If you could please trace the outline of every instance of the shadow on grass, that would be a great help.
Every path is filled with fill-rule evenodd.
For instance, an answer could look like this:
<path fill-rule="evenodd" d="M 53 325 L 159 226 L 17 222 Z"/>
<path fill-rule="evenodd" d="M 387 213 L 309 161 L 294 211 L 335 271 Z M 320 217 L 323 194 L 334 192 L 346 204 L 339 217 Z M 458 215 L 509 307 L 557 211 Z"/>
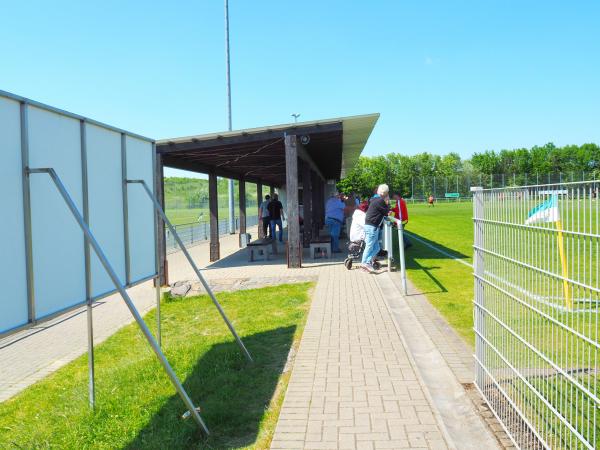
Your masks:
<path fill-rule="evenodd" d="M 445 246 L 439 243 L 426 238 L 414 232 L 407 230 L 406 234 L 413 244 L 419 244 L 427 250 L 427 252 L 422 252 L 423 254 L 418 257 L 424 259 L 457 259 L 461 260 L 470 258 L 470 257 L 460 252 Z M 437 251 L 427 246 L 429 245 L 441 250 Z"/>
<path fill-rule="evenodd" d="M 419 292 L 419 294 L 424 294 L 443 293 L 448 292 L 444 285 L 432 274 L 431 270 L 437 269 L 441 268 L 438 266 L 434 266 L 426 267 L 421 265 L 413 258 L 407 258 L 406 265 L 407 269 L 411 269 L 420 270 L 424 272 L 439 289 L 434 291 L 423 292 Z"/>
<path fill-rule="evenodd" d="M 405 256 L 406 268 L 409 270 L 417 270 L 421 271 L 436 285 L 439 290 L 427 292 L 423 294 L 440 293 L 448 292 L 447 288 L 441 283 L 439 279 L 435 277 L 432 271 L 441 267 L 437 266 L 428 266 L 422 265 L 419 261 L 430 259 L 464 259 L 468 258 L 466 255 L 444 246 L 436 242 L 427 239 L 415 233 L 411 233 L 408 237 L 413 246 L 405 250 Z M 425 244 L 433 246 L 441 250 L 442 252 L 437 251 Z M 421 242 L 413 237 L 416 237 L 426 243 Z"/>
<path fill-rule="evenodd" d="M 256 441 L 263 417 L 275 392 L 276 387 L 284 368 L 293 339 L 296 326 L 288 326 L 243 337 L 244 342 L 254 359 L 254 363 L 247 363 L 234 341 L 215 345 L 198 361 L 192 373 L 182 384 L 196 405 L 201 407 L 201 414 L 211 433 L 207 438 L 202 434 L 193 419 L 182 421 L 181 416 L 186 410 L 178 394 L 173 395 L 147 425 L 128 445 L 126 449 L 213 449 L 248 447 Z"/>

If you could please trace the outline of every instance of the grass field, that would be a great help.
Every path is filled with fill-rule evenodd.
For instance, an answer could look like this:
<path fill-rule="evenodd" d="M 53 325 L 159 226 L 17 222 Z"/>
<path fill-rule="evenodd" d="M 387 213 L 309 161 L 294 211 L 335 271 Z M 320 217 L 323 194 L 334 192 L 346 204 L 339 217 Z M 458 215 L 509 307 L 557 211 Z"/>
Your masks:
<path fill-rule="evenodd" d="M 473 318 L 473 288 L 472 269 L 440 253 L 413 239 L 413 246 L 406 253 L 407 274 L 411 280 L 427 297 L 446 319 L 470 345 L 474 347 Z M 469 263 L 472 262 L 473 227 L 472 218 L 472 202 L 453 202 L 451 203 L 438 203 L 434 208 L 424 204 L 408 204 L 410 220 L 406 230 L 414 233 L 424 240 L 452 255 Z"/>
<path fill-rule="evenodd" d="M 76 449 L 90 448 L 167 449 L 268 448 L 290 373 L 282 373 L 290 348 L 296 345 L 301 335 L 309 305 L 310 283 L 218 294 L 219 299 L 256 361 L 251 365 L 246 362 L 214 307 L 207 296 L 163 301 L 163 350 L 193 400 L 202 407 L 202 414 L 212 434 L 209 438 L 203 437 L 192 420 L 183 421 L 180 417 L 186 409 L 135 324 L 127 326 L 96 347 L 96 381 L 97 406 L 95 412 L 90 411 L 87 402 L 87 357 L 83 356 L 11 399 L 0 404 L 0 449 L 37 449 L 45 448 Z M 152 327 L 155 321 L 153 310 L 144 319 Z"/>
<path fill-rule="evenodd" d="M 202 222 L 210 222 L 210 216 L 208 207 L 204 208 L 192 208 L 188 209 L 184 208 L 180 209 L 166 209 L 167 216 L 174 225 L 178 225 L 192 223 L 197 223 L 201 213 L 202 215 Z M 227 221 L 229 218 L 229 212 L 228 207 L 219 207 L 219 221 Z M 257 215 L 254 210 L 251 210 L 249 206 L 247 209 L 247 215 Z M 236 209 L 236 217 L 239 217 L 239 213 Z"/>

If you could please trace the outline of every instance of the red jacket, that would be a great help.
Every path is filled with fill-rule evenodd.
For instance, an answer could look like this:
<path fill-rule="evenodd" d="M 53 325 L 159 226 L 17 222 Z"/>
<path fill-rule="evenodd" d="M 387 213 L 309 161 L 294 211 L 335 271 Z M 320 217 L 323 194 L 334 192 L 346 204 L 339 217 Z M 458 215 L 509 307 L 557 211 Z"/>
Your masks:
<path fill-rule="evenodd" d="M 401 198 L 400 200 L 396 202 L 396 206 L 393 208 L 394 216 L 395 218 L 400 219 L 401 217 L 402 222 L 404 222 L 408 221 L 409 216 L 408 215 L 407 206 L 405 200 Z"/>

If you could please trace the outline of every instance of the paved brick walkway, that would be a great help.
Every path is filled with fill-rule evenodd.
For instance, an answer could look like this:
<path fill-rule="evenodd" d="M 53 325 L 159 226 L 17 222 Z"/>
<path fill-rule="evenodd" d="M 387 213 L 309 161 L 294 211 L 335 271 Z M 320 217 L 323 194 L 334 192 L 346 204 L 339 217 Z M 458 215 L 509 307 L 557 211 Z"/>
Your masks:
<path fill-rule="evenodd" d="M 271 448 L 276 449 L 350 449 L 449 448 L 446 432 L 396 327 L 374 276 L 355 271 L 348 271 L 339 265 L 321 268 L 315 295 L 294 367 Z"/>
<path fill-rule="evenodd" d="M 206 268 L 204 274 L 217 289 L 237 289 L 309 278 L 318 280 L 317 287 L 271 448 L 315 449 L 330 448 L 350 449 L 409 448 L 454 448 L 450 431 L 456 430 L 456 420 L 447 427 L 448 414 L 437 408 L 430 393 L 436 394 L 435 386 L 426 386 L 427 377 L 423 377 L 405 339 L 391 312 L 397 309 L 389 300 L 390 294 L 381 281 L 381 276 L 366 275 L 357 270 L 346 271 L 339 257 L 335 260 L 305 260 L 303 270 L 286 269 L 284 251 L 270 261 L 248 264 L 245 252 L 238 252 L 237 235 L 221 238 L 222 260 L 211 265 L 208 261 L 208 244 L 200 244 L 189 250 L 199 266 Z M 85 311 L 75 311 L 53 321 L 0 340 L 0 402 L 6 399 L 84 353 L 87 348 Z M 420 322 L 448 364 L 447 376 L 462 382 L 468 381 L 470 369 L 459 338 L 448 339 L 449 330 L 441 318 L 432 315 L 426 299 L 420 299 L 420 306 L 409 302 L 415 322 Z M 131 321 L 131 316 L 119 296 L 111 296 L 96 304 L 94 311 L 95 344 L 97 344 Z M 194 274 L 180 252 L 169 256 L 170 281 L 193 280 Z M 154 307 L 154 290 L 150 282 L 130 289 L 131 296 L 142 313 Z"/>

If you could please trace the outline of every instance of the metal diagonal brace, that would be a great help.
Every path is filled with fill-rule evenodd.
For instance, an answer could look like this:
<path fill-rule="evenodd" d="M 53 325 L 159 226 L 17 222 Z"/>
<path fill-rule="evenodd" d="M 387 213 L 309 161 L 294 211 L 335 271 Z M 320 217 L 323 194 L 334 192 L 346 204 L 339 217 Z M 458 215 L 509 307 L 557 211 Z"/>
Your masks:
<path fill-rule="evenodd" d="M 149 343 L 184 403 L 202 430 L 208 435 L 209 431 L 206 425 L 197 410 L 157 343 L 155 339 L 142 318 L 104 253 L 78 209 L 62 182 L 53 168 L 37 168 L 33 169 L 27 169 L 27 174 L 44 173 L 48 174 L 51 178 L 75 219 L 87 238 L 89 242 L 109 276 L 122 297 L 145 337 Z"/>
<path fill-rule="evenodd" d="M 152 192 L 148 187 L 144 180 L 139 180 L 127 180 L 127 183 L 136 184 L 141 184 L 147 194 L 152 202 L 156 211 L 160 214 L 163 220 L 167 225 L 191 266 L 210 297 L 215 306 L 234 337 L 243 354 L 244 354 L 248 361 L 253 362 L 253 359 L 230 321 L 224 311 L 206 280 L 198 268 L 179 236 L 175 228 L 169 220 L 166 215 L 160 204 Z"/>

